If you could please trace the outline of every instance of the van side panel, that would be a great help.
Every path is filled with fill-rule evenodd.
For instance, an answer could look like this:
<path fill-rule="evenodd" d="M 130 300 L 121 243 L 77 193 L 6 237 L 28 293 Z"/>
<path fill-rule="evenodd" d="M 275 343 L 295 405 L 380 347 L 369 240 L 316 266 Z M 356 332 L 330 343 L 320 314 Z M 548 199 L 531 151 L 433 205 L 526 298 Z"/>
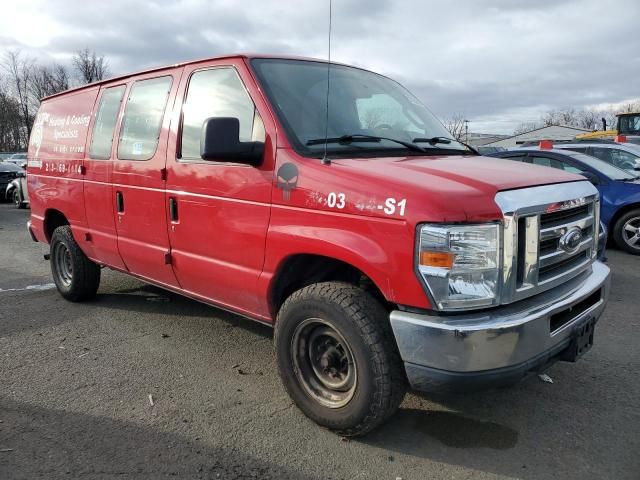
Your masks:
<path fill-rule="evenodd" d="M 37 114 L 31 134 L 28 152 L 28 190 L 31 201 L 31 214 L 32 228 L 37 239 L 43 242 L 49 241 L 44 229 L 44 220 L 48 211 L 56 210 L 63 214 L 72 228 L 74 236 L 83 250 L 90 256 L 92 252 L 83 237 L 87 227 L 83 197 L 83 180 L 82 169 L 85 152 L 88 129 L 99 87 L 93 87 L 43 101 Z"/>

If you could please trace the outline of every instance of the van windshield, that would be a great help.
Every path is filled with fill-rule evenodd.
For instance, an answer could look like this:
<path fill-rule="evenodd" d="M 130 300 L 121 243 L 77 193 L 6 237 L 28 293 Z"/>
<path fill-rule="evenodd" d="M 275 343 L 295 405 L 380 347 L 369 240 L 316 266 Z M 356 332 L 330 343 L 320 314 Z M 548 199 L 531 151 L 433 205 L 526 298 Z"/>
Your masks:
<path fill-rule="evenodd" d="M 417 150 L 397 142 L 423 142 L 427 139 L 451 139 L 451 135 L 427 108 L 415 97 L 398 83 L 383 76 L 357 68 L 331 64 L 329 71 L 330 87 L 328 125 L 327 120 L 327 64 L 322 62 L 280 59 L 254 59 L 251 63 L 256 74 L 297 152 L 309 156 L 322 156 L 325 146 L 318 139 L 351 137 L 349 142 L 331 142 L 326 150 L 334 155 L 359 153 L 365 155 L 402 155 L 415 154 Z M 457 153 L 467 151 L 463 145 L 454 140 L 441 142 L 434 140 L 431 144 L 419 143 L 426 152 Z M 380 141 L 365 141 L 364 136 L 380 137 Z"/>

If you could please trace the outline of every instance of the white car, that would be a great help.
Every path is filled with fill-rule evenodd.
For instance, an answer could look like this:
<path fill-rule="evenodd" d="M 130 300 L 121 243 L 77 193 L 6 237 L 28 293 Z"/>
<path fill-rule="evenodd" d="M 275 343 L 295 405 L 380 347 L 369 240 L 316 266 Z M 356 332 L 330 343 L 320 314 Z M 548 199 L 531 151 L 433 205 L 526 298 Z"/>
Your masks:
<path fill-rule="evenodd" d="M 23 166 L 21 165 L 27 162 L 27 154 L 25 153 L 16 153 L 3 160 L 5 162 L 14 164 L 18 166 Z"/>

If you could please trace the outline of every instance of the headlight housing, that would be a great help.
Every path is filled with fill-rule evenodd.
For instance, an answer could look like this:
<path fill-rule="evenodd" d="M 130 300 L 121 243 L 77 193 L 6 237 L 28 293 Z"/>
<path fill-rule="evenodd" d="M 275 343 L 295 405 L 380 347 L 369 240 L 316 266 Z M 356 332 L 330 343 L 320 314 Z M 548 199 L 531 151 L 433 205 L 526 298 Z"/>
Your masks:
<path fill-rule="evenodd" d="M 417 259 L 418 270 L 438 308 L 442 310 L 454 310 L 480 308 L 499 304 L 501 281 L 501 224 L 495 223 L 473 225 L 452 225 L 428 224 L 420 226 Z"/>

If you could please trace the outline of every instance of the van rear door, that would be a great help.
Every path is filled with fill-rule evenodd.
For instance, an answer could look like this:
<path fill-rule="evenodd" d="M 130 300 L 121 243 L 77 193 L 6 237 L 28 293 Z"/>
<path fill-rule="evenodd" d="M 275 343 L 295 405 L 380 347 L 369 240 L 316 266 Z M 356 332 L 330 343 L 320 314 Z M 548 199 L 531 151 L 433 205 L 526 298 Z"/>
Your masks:
<path fill-rule="evenodd" d="M 134 274 L 168 286 L 180 287 L 170 264 L 169 243 L 165 205 L 165 171 L 167 135 L 171 117 L 171 112 L 179 82 L 182 69 L 176 69 L 164 72 L 137 76 L 129 87 L 120 126 L 112 174 L 113 189 L 112 204 L 115 209 L 115 220 L 118 239 L 118 250 L 128 270 Z"/>

